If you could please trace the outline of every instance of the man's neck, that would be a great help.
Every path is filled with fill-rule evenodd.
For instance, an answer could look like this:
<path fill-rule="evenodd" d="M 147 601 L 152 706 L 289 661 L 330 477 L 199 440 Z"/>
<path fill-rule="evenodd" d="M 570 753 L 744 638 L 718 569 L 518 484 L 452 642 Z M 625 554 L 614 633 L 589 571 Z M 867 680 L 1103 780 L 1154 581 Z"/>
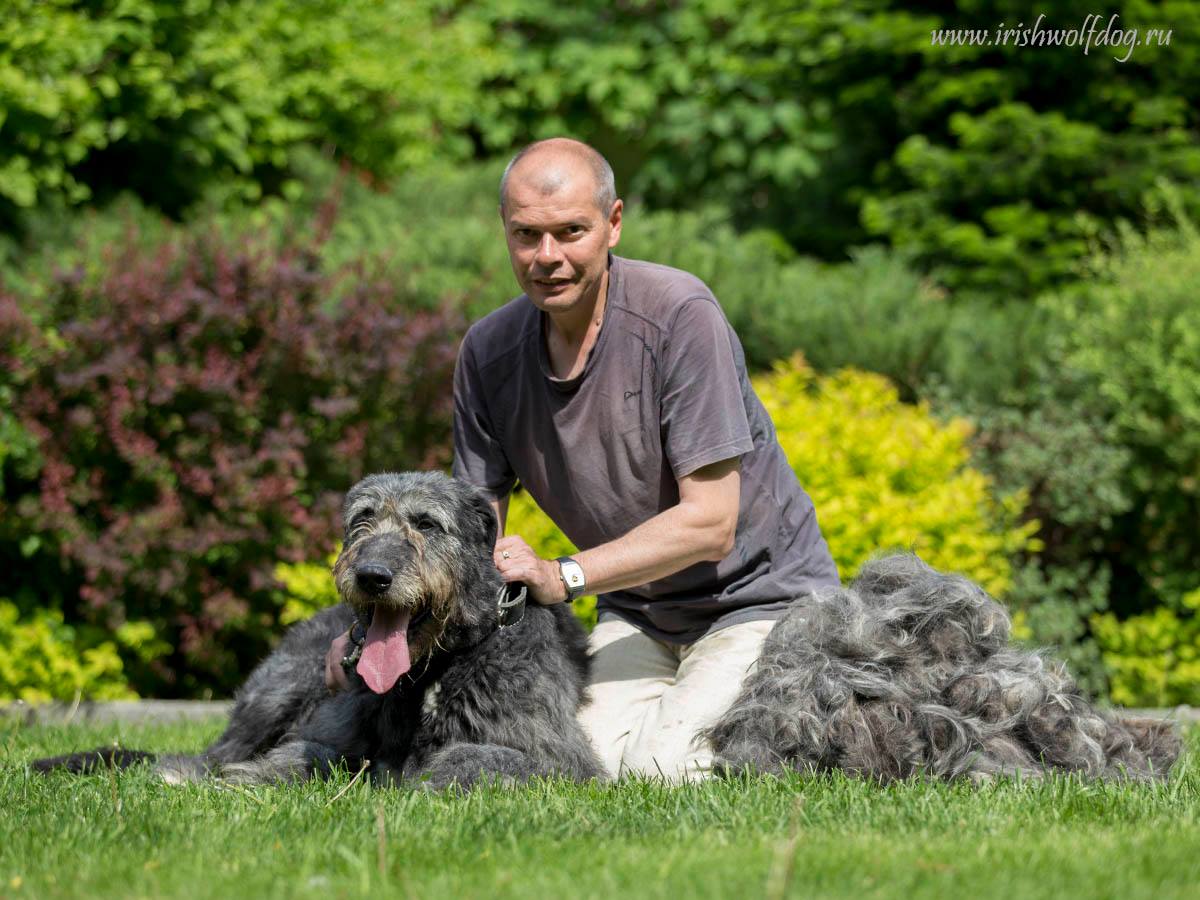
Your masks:
<path fill-rule="evenodd" d="M 595 296 L 575 309 L 556 314 L 548 314 L 548 322 L 549 328 L 563 345 L 573 348 L 577 348 L 586 342 L 590 332 L 598 331 L 603 319 L 609 281 L 609 271 L 605 270 L 601 278 Z"/>
<path fill-rule="evenodd" d="M 585 308 L 572 310 L 558 315 L 548 315 L 546 338 L 548 354 L 554 376 L 568 381 L 582 372 L 589 354 L 598 339 L 603 321 L 609 283 L 609 272 L 607 269 L 601 278 L 596 297 Z"/>

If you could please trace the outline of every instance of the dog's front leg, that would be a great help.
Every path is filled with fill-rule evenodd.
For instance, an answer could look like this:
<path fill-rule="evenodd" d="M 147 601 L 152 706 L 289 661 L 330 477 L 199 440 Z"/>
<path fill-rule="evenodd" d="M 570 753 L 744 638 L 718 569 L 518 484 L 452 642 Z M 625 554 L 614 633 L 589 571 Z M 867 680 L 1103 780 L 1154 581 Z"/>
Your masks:
<path fill-rule="evenodd" d="M 467 791 L 479 783 L 497 782 L 509 785 L 524 782 L 537 775 L 549 776 L 555 773 L 544 766 L 540 766 L 524 752 L 495 744 L 458 743 L 443 748 L 435 752 L 422 763 L 405 771 L 406 782 L 426 790 L 440 790 L 455 785 Z"/>
<path fill-rule="evenodd" d="M 263 755 L 246 762 L 226 764 L 220 767 L 219 774 L 222 779 L 234 783 L 253 784 L 277 782 L 294 782 L 307 780 L 314 776 L 326 775 L 339 763 L 353 764 L 353 760 L 349 760 L 336 749 L 327 745 L 301 740 L 288 740 Z"/>
<path fill-rule="evenodd" d="M 379 698 L 363 690 L 350 690 L 325 699 L 315 711 L 312 718 L 299 732 L 264 754 L 248 761 L 226 764 L 220 768 L 220 776 L 232 781 L 255 783 L 278 781 L 300 781 L 315 776 L 326 776 L 339 764 L 355 770 L 368 758 L 375 740 L 371 726 L 380 705 Z"/>

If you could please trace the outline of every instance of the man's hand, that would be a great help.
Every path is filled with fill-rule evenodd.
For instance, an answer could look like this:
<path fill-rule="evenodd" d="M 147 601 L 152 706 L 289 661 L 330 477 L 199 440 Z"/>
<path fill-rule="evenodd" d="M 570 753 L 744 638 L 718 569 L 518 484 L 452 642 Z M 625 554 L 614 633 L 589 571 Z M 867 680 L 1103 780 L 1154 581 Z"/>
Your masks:
<path fill-rule="evenodd" d="M 505 583 L 521 581 L 526 585 L 533 599 L 541 605 L 550 605 L 564 601 L 567 595 L 566 587 L 561 578 L 557 561 L 541 559 L 519 535 L 502 537 L 496 542 L 493 559 Z"/>
<path fill-rule="evenodd" d="M 349 682 L 341 663 L 347 652 L 350 642 L 349 631 L 334 638 L 326 655 L 325 662 L 325 682 L 330 693 L 335 693 L 349 686 Z"/>

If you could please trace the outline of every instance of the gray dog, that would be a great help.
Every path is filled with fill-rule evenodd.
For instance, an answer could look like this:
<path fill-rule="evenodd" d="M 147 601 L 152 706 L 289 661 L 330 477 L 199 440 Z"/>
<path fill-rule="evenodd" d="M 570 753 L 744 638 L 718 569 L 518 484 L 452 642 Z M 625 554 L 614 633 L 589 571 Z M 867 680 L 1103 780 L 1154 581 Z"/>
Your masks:
<path fill-rule="evenodd" d="M 201 755 L 155 757 L 138 751 L 100 750 L 36 761 L 33 768 L 82 771 L 97 765 L 125 765 L 150 757 L 167 780 L 193 779 L 209 774 L 249 782 L 305 778 L 342 764 L 356 771 L 366 764 L 375 783 L 420 782 L 435 789 L 453 783 L 468 787 L 481 776 L 515 782 L 537 775 L 559 775 L 579 780 L 600 776 L 600 765 L 575 718 L 587 681 L 586 638 L 568 605 L 516 607 L 491 560 L 498 527 L 491 505 L 473 488 L 436 472 L 372 475 L 353 487 L 344 502 L 344 548 L 333 569 L 341 603 L 294 627 L 239 691 L 227 730 Z M 330 697 L 324 681 L 324 658 L 332 640 L 353 625 L 357 646 L 346 664 L 352 687 Z"/>

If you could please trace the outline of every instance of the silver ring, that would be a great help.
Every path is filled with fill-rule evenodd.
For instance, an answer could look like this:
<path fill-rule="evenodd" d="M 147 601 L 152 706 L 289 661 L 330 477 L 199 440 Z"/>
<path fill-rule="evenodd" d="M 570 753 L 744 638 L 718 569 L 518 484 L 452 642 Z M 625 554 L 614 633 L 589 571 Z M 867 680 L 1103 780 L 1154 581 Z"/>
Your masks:
<path fill-rule="evenodd" d="M 510 555 L 508 551 L 502 551 L 502 558 L 506 559 L 510 558 Z"/>

